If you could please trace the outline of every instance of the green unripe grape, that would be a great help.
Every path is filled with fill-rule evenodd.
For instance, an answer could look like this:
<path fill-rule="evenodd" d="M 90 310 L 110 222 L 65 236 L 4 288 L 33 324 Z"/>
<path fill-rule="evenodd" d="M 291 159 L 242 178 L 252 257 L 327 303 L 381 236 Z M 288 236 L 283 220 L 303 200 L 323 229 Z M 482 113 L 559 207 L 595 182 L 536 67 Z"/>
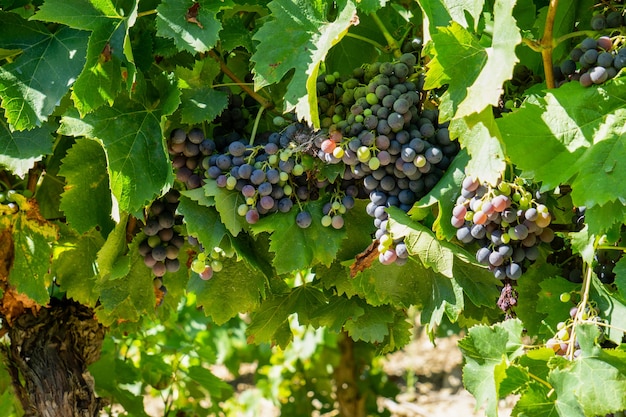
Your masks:
<path fill-rule="evenodd" d="M 324 79 L 325 83 L 331 85 L 335 83 L 336 81 L 336 77 L 332 74 L 327 74 Z"/>
<path fill-rule="evenodd" d="M 340 73 L 337 71 L 333 72 L 332 74 L 335 78 L 336 80 L 340 78 Z"/>
<path fill-rule="evenodd" d="M 289 160 L 289 159 L 291 155 L 291 151 L 289 150 L 282 150 L 279 156 L 281 161 L 285 162 L 285 161 Z"/>
<path fill-rule="evenodd" d="M 337 114 L 336 114 L 332 116 L 332 119 L 331 119 L 334 124 L 336 124 L 342 121 L 343 119 L 343 117 Z"/>
<path fill-rule="evenodd" d="M 345 152 L 343 148 L 339 147 L 336 147 L 333 151 L 332 153 L 335 158 L 340 159 L 344 156 Z"/>
<path fill-rule="evenodd" d="M 338 210 L 339 213 L 341 214 L 345 214 L 347 210 L 347 209 L 345 205 L 341 204 Z"/>
<path fill-rule="evenodd" d="M 289 174 L 283 171 L 281 171 L 279 175 L 279 177 L 280 181 L 285 182 L 289 179 Z"/>
<path fill-rule="evenodd" d="M 369 167 L 372 171 L 377 170 L 380 166 L 380 160 L 375 156 L 368 161 L 368 165 Z"/>
<path fill-rule="evenodd" d="M 161 240 L 159 236 L 157 235 L 153 235 L 155 236 L 150 236 L 148 239 L 148 245 L 152 248 L 154 248 L 160 245 L 161 244 Z"/>
<path fill-rule="evenodd" d="M 237 183 L 237 182 L 236 178 L 230 176 L 227 178 L 226 187 L 229 190 L 233 190 L 235 187 Z"/>
<path fill-rule="evenodd" d="M 355 118 L 355 122 L 360 123 L 362 123 L 364 121 L 364 117 L 361 113 L 360 115 L 356 115 Z"/>
<path fill-rule="evenodd" d="M 17 191 L 11 189 L 6 192 L 6 200 L 11 202 L 15 202 L 14 197 L 17 193 Z"/>
<path fill-rule="evenodd" d="M 500 192 L 505 195 L 510 195 L 511 189 L 509 184 L 505 182 L 501 182 L 497 187 Z"/>
<path fill-rule="evenodd" d="M 324 215 L 321 219 L 321 223 L 323 227 L 328 227 L 331 225 L 332 221 L 332 220 L 331 216 L 327 215 Z"/>
<path fill-rule="evenodd" d="M 204 261 L 198 260 L 200 259 L 196 259 L 192 262 L 191 267 L 192 271 L 196 273 L 200 274 L 204 271 L 206 266 Z"/>
<path fill-rule="evenodd" d="M 287 184 L 283 187 L 283 191 L 286 196 L 290 196 L 291 195 L 293 191 L 292 187 L 288 184 Z"/>
<path fill-rule="evenodd" d="M 269 164 L 273 165 L 271 166 L 276 166 L 278 163 L 278 159 L 279 161 L 278 155 L 274 154 L 270 155 L 269 154 L 268 160 Z"/>
<path fill-rule="evenodd" d="M 4 202 L 6 198 L 6 197 L 5 193 L 0 193 L 0 203 Z"/>
<path fill-rule="evenodd" d="M 206 260 L 206 254 L 205 252 L 201 252 L 197 255 L 197 259 L 198 259 L 203 262 Z"/>
<path fill-rule="evenodd" d="M 425 166 L 427 162 L 427 159 L 422 155 L 417 155 L 414 160 L 413 162 L 414 164 L 417 168 L 421 168 Z"/>
<path fill-rule="evenodd" d="M 519 202 L 521 199 L 521 194 L 519 192 L 515 192 L 512 197 L 515 202 Z"/>
<path fill-rule="evenodd" d="M 378 103 L 378 98 L 375 93 L 368 93 L 366 97 L 366 102 L 367 100 L 368 104 L 373 105 Z"/>
<path fill-rule="evenodd" d="M 368 116 L 372 115 L 372 110 L 369 108 L 367 108 L 363 110 L 363 116 L 367 117 Z"/>
<path fill-rule="evenodd" d="M 513 100 L 509 99 L 504 104 L 504 108 L 510 110 L 512 110 L 515 106 L 515 102 Z"/>
<path fill-rule="evenodd" d="M 393 242 L 393 240 L 390 235 L 386 234 L 383 234 L 385 235 L 381 236 L 380 241 L 379 240 L 380 245 L 386 249 L 390 248 Z"/>
<path fill-rule="evenodd" d="M 528 196 L 522 196 L 519 201 L 520 207 L 521 208 L 524 210 L 530 208 L 531 200 Z"/>
<path fill-rule="evenodd" d="M 212 259 L 217 260 L 215 259 L 219 259 L 222 255 L 222 252 L 220 248 L 217 247 L 212 250 L 210 255 Z"/>
<path fill-rule="evenodd" d="M 571 299 L 571 294 L 569 293 L 561 293 L 559 298 L 561 302 L 566 303 L 570 301 Z"/>
<path fill-rule="evenodd" d="M 365 162 L 369 161 L 370 157 L 371 157 L 369 148 L 365 146 L 362 146 L 358 148 L 357 153 L 357 159 L 361 162 Z"/>
<path fill-rule="evenodd" d="M 334 201 L 331 206 L 332 210 L 335 211 L 339 210 L 341 203 L 338 201 Z"/>
<path fill-rule="evenodd" d="M 278 127 L 280 127 L 284 126 L 286 122 L 284 118 L 281 116 L 275 116 L 273 119 L 273 124 Z"/>
<path fill-rule="evenodd" d="M 214 272 L 219 272 L 223 269 L 223 265 L 221 261 L 218 260 L 214 260 L 211 262 L 211 266 Z"/>
<path fill-rule="evenodd" d="M 297 164 L 293 167 L 292 172 L 295 176 L 299 176 L 303 174 L 304 170 L 304 168 L 301 164 Z"/>
<path fill-rule="evenodd" d="M 246 199 L 246 203 L 245 205 L 249 206 L 253 206 L 255 203 L 255 201 L 253 197 L 249 197 L 247 198 Z M 246 208 L 246 212 L 247 214 L 247 210 Z M 242 214 L 245 215 L 245 214 L 246 213 Z"/>
<path fill-rule="evenodd" d="M 564 322 L 561 322 L 557 323 L 557 330 L 562 330 L 562 329 L 566 328 L 566 323 Z"/>
<path fill-rule="evenodd" d="M 245 216 L 248 211 L 248 205 L 246 204 L 242 204 L 238 206 L 237 211 L 238 215 L 241 216 Z"/>
<path fill-rule="evenodd" d="M 510 242 L 511 238 L 509 234 L 504 233 L 504 235 L 503 233 L 500 239 L 504 244 L 508 244 Z M 514 229 L 510 229 L 508 230 L 512 230 Z"/>

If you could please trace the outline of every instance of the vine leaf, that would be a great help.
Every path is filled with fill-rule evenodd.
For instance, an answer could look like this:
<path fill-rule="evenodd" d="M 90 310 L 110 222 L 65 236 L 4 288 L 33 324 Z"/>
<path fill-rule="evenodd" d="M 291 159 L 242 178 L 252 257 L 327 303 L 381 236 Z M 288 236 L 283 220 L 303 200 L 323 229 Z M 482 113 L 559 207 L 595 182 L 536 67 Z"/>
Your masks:
<path fill-rule="evenodd" d="M 393 308 L 387 305 L 377 307 L 368 306 L 364 310 L 364 314 L 347 321 L 344 326 L 345 329 L 353 340 L 361 340 L 370 343 L 382 343 L 389 334 L 390 329 L 390 325 L 395 320 Z"/>
<path fill-rule="evenodd" d="M 92 307 L 96 305 L 99 295 L 97 291 L 96 283 L 95 267 L 98 251 L 104 243 L 102 235 L 93 229 L 88 233 L 83 234 L 79 236 L 74 233 L 64 233 L 62 236 L 58 246 L 65 248 L 58 256 L 53 263 L 53 272 L 62 292 L 66 292 L 68 298 L 71 298 L 79 302 Z"/>
<path fill-rule="evenodd" d="M 84 136 L 101 141 L 107 156 L 111 190 L 116 199 L 120 209 L 139 214 L 142 208 L 173 180 L 173 175 L 167 152 L 161 125 L 161 119 L 167 109 L 159 108 L 151 108 L 120 95 L 112 107 L 102 107 L 82 118 L 75 109 L 69 109 L 63 116 L 59 132 L 69 136 Z M 174 92 L 164 92 L 164 98 L 160 103 L 165 106 Z"/>
<path fill-rule="evenodd" d="M 626 398 L 623 394 L 626 390 L 626 353 L 619 350 L 603 350 L 594 344 L 600 334 L 598 328 L 591 324 L 583 324 L 576 327 L 577 339 L 581 347 L 581 357 L 574 361 L 565 363 L 551 372 L 548 379 L 552 385 L 557 395 L 556 405 L 560 415 L 574 416 L 605 415 L 626 409 Z"/>
<path fill-rule="evenodd" d="M 106 103 L 111 105 L 125 82 L 129 91 L 135 81 L 136 72 L 133 53 L 130 43 L 129 30 L 136 22 L 138 1 L 125 2 L 124 7 L 120 7 L 111 0 L 103 0 L 96 2 L 85 0 L 47 0 L 33 17 L 38 20 L 63 24 L 73 28 L 91 32 L 84 68 L 76 80 L 72 93 L 72 98 L 76 107 L 83 116 Z"/>
<path fill-rule="evenodd" d="M 239 192 L 226 190 L 226 189 L 218 187 L 216 181 L 207 181 L 203 188 L 207 197 L 214 197 L 215 207 L 220 215 L 221 221 L 226 228 L 233 236 L 237 236 L 243 229 L 245 221 L 237 212 L 238 205 L 245 203 L 243 196 Z"/>
<path fill-rule="evenodd" d="M 199 241 L 205 248 L 210 249 L 220 245 L 223 238 L 227 234 L 227 230 L 220 220 L 219 214 L 214 207 L 208 207 L 201 205 L 187 197 L 183 194 L 180 198 L 177 210 L 184 216 L 184 221 L 187 226 L 187 232 L 191 235 L 197 237 Z"/>
<path fill-rule="evenodd" d="M 0 109 L 0 166 L 4 166 L 9 169 L 12 173 L 22 178 L 26 175 L 29 169 L 44 156 L 52 153 L 52 128 L 49 124 L 45 124 L 27 131 L 13 131 L 3 116 Z"/>
<path fill-rule="evenodd" d="M 512 14 L 515 0 L 496 0 L 494 6 L 493 36 L 491 46 L 485 48 L 473 33 L 454 20 L 449 26 L 439 28 L 432 36 L 433 42 L 427 45 L 426 52 L 432 57 L 426 77 L 425 89 L 430 90 L 448 84 L 448 89 L 442 97 L 442 104 L 440 118 L 446 120 L 465 117 L 473 113 L 479 112 L 490 106 L 497 106 L 502 90 L 503 83 L 512 77 L 514 64 L 518 62 L 514 49 L 521 41 L 521 35 Z"/>
<path fill-rule="evenodd" d="M 255 88 L 260 88 L 279 82 L 291 69 L 295 69 L 285 95 L 285 112 L 295 110 L 297 115 L 319 128 L 319 119 L 317 111 L 316 82 L 319 64 L 324 60 L 328 52 L 347 32 L 350 27 L 357 22 L 356 9 L 352 1 L 337 1 L 337 18 L 331 22 L 326 19 L 326 4 L 322 2 L 312 2 L 305 0 L 275 0 L 267 4 L 272 13 L 273 18 L 265 23 L 252 38 L 259 42 L 256 51 L 250 59 L 255 63 L 254 72 Z"/>
<path fill-rule="evenodd" d="M 332 263 L 341 245 L 342 240 L 346 237 L 346 231 L 328 228 L 321 225 L 322 210 L 323 200 L 318 200 L 303 206 L 312 216 L 312 223 L 308 228 L 302 229 L 296 223 L 297 210 L 292 210 L 288 213 L 276 213 L 265 217 L 250 227 L 255 234 L 263 232 L 271 233 L 270 240 L 270 251 L 275 254 L 273 264 L 278 274 L 282 274 L 307 268 L 317 263 L 321 263 L 327 266 Z"/>
<path fill-rule="evenodd" d="M 60 209 L 64 212 L 68 223 L 79 233 L 84 233 L 94 227 L 99 226 L 103 236 L 107 236 L 115 225 L 111 216 L 112 208 L 112 203 L 109 190 L 109 180 L 106 168 L 106 155 L 101 145 L 95 141 L 88 139 L 79 139 L 68 152 L 58 174 L 66 178 L 65 190 L 61 197 Z"/>
<path fill-rule="evenodd" d="M 224 1 L 200 0 L 196 2 L 189 0 L 168 0 L 160 4 L 157 8 L 157 36 L 173 39 L 178 49 L 187 51 L 193 54 L 206 52 L 213 48 L 219 39 L 219 33 L 222 28 L 221 22 L 216 17 L 218 12 L 222 9 L 231 7 L 235 4 L 231 1 Z"/>
<path fill-rule="evenodd" d="M 88 32 L 63 27 L 52 33 L 40 22 L 26 21 L 14 13 L 0 12 L 0 37 L 4 48 L 14 48 L 23 51 L 13 62 L 0 66 L 0 95 L 6 118 L 14 130 L 26 130 L 42 125 L 53 112 L 81 72 L 85 64 L 88 36 Z"/>
<path fill-rule="evenodd" d="M 483 111 L 473 114 L 461 119 L 455 119 L 451 122 L 450 127 L 451 136 L 458 138 L 461 146 L 467 149 L 467 152 L 471 157 L 467 164 L 466 174 L 473 177 L 489 183 L 495 186 L 498 181 L 501 177 L 506 168 L 505 154 L 500 140 L 501 135 L 495 121 L 491 108 L 487 107 Z"/>
<path fill-rule="evenodd" d="M 206 315 L 211 317 L 217 325 L 223 324 L 241 312 L 253 311 L 257 309 L 265 292 L 265 275 L 260 271 L 252 267 L 245 261 L 238 262 L 233 258 L 223 261 L 223 269 L 219 272 L 215 272 L 210 280 L 206 281 L 202 280 L 197 273 L 192 274 L 188 284 L 188 290 L 196 294 L 198 306 L 202 307 Z"/>
<path fill-rule="evenodd" d="M 523 171 L 524 175 L 543 183 L 544 189 L 550 189 L 565 183 L 572 186 L 571 199 L 576 206 L 586 206 L 590 216 L 594 217 L 594 228 L 589 231 L 593 234 L 599 234 L 613 225 L 613 217 L 602 218 L 594 215 L 593 210 L 600 210 L 599 206 L 611 205 L 611 211 L 603 213 L 624 214 L 623 210 L 615 212 L 615 205 L 623 207 L 626 203 L 626 167 L 622 162 L 626 157 L 626 144 L 624 126 L 626 119 L 626 80 L 620 78 L 611 80 L 602 86 L 586 89 L 575 83 L 569 83 L 533 101 L 528 101 L 518 110 L 498 120 L 502 138 L 512 162 Z M 581 103 L 595 103 L 592 109 L 581 108 Z"/>
<path fill-rule="evenodd" d="M 18 293 L 25 295 L 40 305 L 44 305 L 48 302 L 50 295 L 47 288 L 51 280 L 49 270 L 53 253 L 52 243 L 57 237 L 57 228 L 39 218 L 36 212 L 36 207 L 32 206 L 26 211 L 19 211 L 12 219 L 12 227 L 14 250 L 15 255 L 12 267 L 9 273 L 9 281 L 16 289 Z"/>
<path fill-rule="evenodd" d="M 497 404 L 499 396 L 501 382 L 505 379 L 509 361 L 523 354 L 523 350 L 521 338 L 523 327 L 522 322 L 516 319 L 512 319 L 492 326 L 478 325 L 469 329 L 466 337 L 457 343 L 467 361 L 463 369 L 463 381 L 466 388 L 476 398 L 477 408 L 486 403 L 485 410 L 488 417 L 497 417 Z"/>

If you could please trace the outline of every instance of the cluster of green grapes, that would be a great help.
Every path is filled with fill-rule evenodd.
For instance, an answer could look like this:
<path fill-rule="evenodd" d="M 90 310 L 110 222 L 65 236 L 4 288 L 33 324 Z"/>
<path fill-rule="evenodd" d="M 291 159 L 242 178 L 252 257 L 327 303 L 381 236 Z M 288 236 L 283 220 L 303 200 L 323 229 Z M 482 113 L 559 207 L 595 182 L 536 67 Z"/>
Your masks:
<path fill-rule="evenodd" d="M 210 280 L 215 272 L 219 273 L 224 267 L 223 263 L 224 261 L 233 257 L 235 253 L 231 246 L 225 249 L 220 247 L 215 247 L 208 253 L 202 246 L 195 237 L 189 236 L 188 240 L 191 245 L 198 249 L 198 252 L 195 259 L 192 261 L 190 266 L 191 270 L 199 275 L 202 280 Z"/>

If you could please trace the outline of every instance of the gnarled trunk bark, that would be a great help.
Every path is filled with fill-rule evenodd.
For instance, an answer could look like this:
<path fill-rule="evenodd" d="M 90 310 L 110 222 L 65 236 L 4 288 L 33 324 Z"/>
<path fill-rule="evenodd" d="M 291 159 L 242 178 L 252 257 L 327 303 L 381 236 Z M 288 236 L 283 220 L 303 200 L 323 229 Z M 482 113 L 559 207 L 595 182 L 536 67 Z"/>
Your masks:
<path fill-rule="evenodd" d="M 6 352 L 14 387 L 27 417 L 92 417 L 97 416 L 102 405 L 100 399 L 95 395 L 93 380 L 86 367 L 97 360 L 100 354 L 104 334 L 104 330 L 94 317 L 92 309 L 73 302 L 56 300 L 51 306 L 43 308 L 37 313 L 26 311 L 7 326 L 11 342 Z"/>
<path fill-rule="evenodd" d="M 366 417 L 365 402 L 365 397 L 358 387 L 359 376 L 362 370 L 362 365 L 358 363 L 357 359 L 354 354 L 354 342 L 345 331 L 339 335 L 338 346 L 340 353 L 340 362 L 334 369 L 334 377 L 339 413 L 341 417 Z"/>

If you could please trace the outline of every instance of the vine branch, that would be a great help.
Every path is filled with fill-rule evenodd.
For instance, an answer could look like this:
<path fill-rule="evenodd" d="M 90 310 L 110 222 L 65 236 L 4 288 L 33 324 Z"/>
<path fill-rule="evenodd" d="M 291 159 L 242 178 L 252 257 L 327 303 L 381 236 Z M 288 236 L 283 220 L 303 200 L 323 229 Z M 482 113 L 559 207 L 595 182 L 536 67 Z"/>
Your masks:
<path fill-rule="evenodd" d="M 238 86 L 259 103 L 260 103 L 263 108 L 270 109 L 274 107 L 274 104 L 266 99 L 249 87 L 248 83 L 244 82 L 235 75 L 221 58 L 212 50 L 207 53 L 219 63 L 221 71 L 234 81 Z"/>
<path fill-rule="evenodd" d="M 547 87 L 550 89 L 555 88 L 555 81 L 552 61 L 553 41 L 553 30 L 556 13 L 558 2 L 558 0 L 550 0 L 544 31 L 541 41 L 541 52 L 546 82 Z"/>
<path fill-rule="evenodd" d="M 370 14 L 370 15 L 380 30 L 388 44 L 391 51 L 396 58 L 399 58 L 401 55 L 401 51 L 400 47 L 397 42 L 390 33 L 380 18 L 374 13 Z"/>

